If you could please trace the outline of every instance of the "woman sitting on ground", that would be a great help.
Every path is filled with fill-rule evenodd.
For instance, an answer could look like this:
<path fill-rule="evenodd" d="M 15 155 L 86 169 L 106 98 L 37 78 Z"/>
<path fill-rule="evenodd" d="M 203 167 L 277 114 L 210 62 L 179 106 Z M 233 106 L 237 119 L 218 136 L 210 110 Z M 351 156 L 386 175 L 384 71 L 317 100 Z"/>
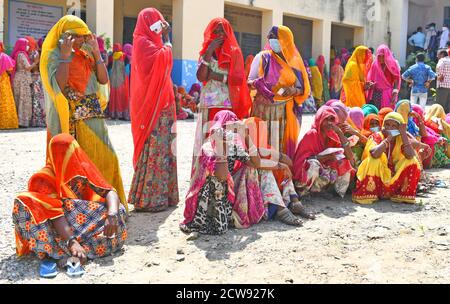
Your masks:
<path fill-rule="evenodd" d="M 294 182 L 297 192 L 302 196 L 311 193 L 320 193 L 326 191 L 328 187 L 333 186 L 337 193 L 342 197 L 344 197 L 349 187 L 352 175 L 354 171 L 350 161 L 353 157 L 349 142 L 342 131 L 338 126 L 338 117 L 335 111 L 330 106 L 322 106 L 316 114 L 311 130 L 307 132 L 299 144 L 294 159 Z"/>
<path fill-rule="evenodd" d="M 260 160 L 256 152 L 257 148 L 248 140 L 248 145 L 252 153 L 248 153 L 241 138 L 233 130 L 232 126 L 238 122 L 237 116 L 231 111 L 223 110 L 216 114 L 206 142 L 202 145 L 201 152 L 193 168 L 190 190 L 187 194 L 183 221 L 180 226 L 181 230 L 187 233 L 195 232 L 205 234 L 219 235 L 227 232 L 231 224 L 238 228 L 247 228 L 251 225 L 259 222 L 264 217 L 264 208 L 256 174 L 242 174 L 242 189 L 246 190 L 242 192 L 240 186 L 235 187 L 235 182 L 232 175 L 237 161 L 245 165 L 256 167 L 260 167 Z M 240 205 L 245 201 L 245 206 Z"/>
<path fill-rule="evenodd" d="M 123 245 L 127 237 L 125 222 L 126 212 L 115 189 L 105 180 L 100 172 L 72 136 L 67 134 L 61 134 L 54 137 L 49 144 L 47 165 L 40 171 L 33 175 L 29 181 L 28 191 L 18 195 L 14 201 L 13 216 L 13 222 L 15 226 L 17 256 L 23 256 L 34 253 L 41 259 L 48 258 L 59 260 L 61 267 L 70 256 L 79 259 L 82 263 L 89 259 L 93 259 L 109 255 L 119 250 Z"/>
<path fill-rule="evenodd" d="M 412 135 L 408 134 L 407 127 L 403 118 L 399 113 L 392 112 L 385 117 L 382 131 L 372 135 L 367 144 L 363 156 L 363 160 L 358 169 L 356 190 L 353 193 L 353 201 L 360 204 L 371 204 L 380 199 L 389 199 L 394 202 L 415 203 L 416 193 L 417 188 L 421 175 L 421 166 L 415 150 L 421 144 L 414 139 Z"/>
<path fill-rule="evenodd" d="M 308 219 L 314 219 L 315 216 L 307 212 L 305 208 L 300 201 L 293 183 L 291 169 L 293 165 L 292 161 L 287 155 L 280 153 L 269 145 L 268 140 L 268 123 L 256 117 L 253 117 L 245 120 L 246 129 L 249 133 L 252 141 L 258 149 L 259 155 L 261 158 L 261 168 L 258 169 L 259 181 L 263 198 L 266 214 L 265 219 L 277 219 L 289 225 L 299 226 L 303 223 L 293 214 L 296 214 Z"/>

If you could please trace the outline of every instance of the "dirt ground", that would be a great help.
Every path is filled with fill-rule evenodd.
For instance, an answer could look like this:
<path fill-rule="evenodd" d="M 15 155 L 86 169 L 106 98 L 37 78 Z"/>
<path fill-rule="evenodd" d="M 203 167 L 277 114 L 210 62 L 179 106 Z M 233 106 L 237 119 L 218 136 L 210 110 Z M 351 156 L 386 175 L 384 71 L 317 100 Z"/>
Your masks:
<path fill-rule="evenodd" d="M 15 244 L 11 216 L 13 199 L 17 193 L 25 190 L 29 176 L 44 165 L 45 145 L 45 133 L 43 129 L 32 129 L 0 132 L 0 219 L 0 283 L 450 283 L 450 189 L 437 189 L 427 197 L 419 198 L 416 205 L 397 204 L 387 201 L 379 202 L 371 206 L 360 206 L 351 202 L 350 195 L 343 200 L 312 199 L 304 204 L 318 215 L 316 221 L 305 221 L 303 228 L 293 228 L 274 221 L 264 222 L 246 230 L 232 230 L 223 236 L 202 236 L 194 241 L 187 241 L 186 236 L 178 228 L 184 209 L 184 198 L 189 186 L 191 159 L 195 122 L 186 121 L 178 123 L 178 165 L 180 196 L 181 201 L 178 207 L 158 214 L 144 214 L 132 212 L 128 222 L 129 237 L 122 251 L 113 256 L 93 261 L 86 265 L 86 275 L 76 279 L 69 278 L 62 270 L 55 279 L 40 279 L 38 275 L 39 261 L 34 258 L 17 259 L 15 255 Z M 131 163 L 133 148 L 129 122 L 108 122 L 110 135 L 119 156 L 126 190 L 130 188 L 133 173 Z M 450 170 L 436 170 L 430 172 L 450 185 Z M 303 132 L 309 128 L 313 117 L 305 116 L 303 124 Z"/>

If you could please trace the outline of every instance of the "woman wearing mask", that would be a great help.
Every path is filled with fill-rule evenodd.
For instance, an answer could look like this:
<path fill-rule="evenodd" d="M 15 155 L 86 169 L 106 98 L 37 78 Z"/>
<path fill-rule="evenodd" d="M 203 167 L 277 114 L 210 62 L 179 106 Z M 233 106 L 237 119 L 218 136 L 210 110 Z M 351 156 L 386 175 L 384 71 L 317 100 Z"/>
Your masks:
<path fill-rule="evenodd" d="M 416 191 L 421 175 L 421 166 L 415 151 L 421 144 L 414 139 L 407 131 L 407 126 L 401 114 L 392 112 L 385 117 L 382 131 L 371 135 L 363 153 L 363 160 L 357 171 L 357 181 L 356 188 L 353 193 L 353 201 L 360 204 L 370 204 L 382 199 L 389 199 L 394 202 L 407 203 L 415 203 Z"/>
<path fill-rule="evenodd" d="M 292 158 L 295 153 L 298 141 L 300 130 L 300 123 L 302 112 L 302 104 L 310 95 L 311 89 L 307 72 L 301 56 L 295 45 L 293 35 L 290 29 L 285 26 L 273 26 L 267 37 L 268 43 L 265 50 L 256 55 L 251 67 L 249 78 L 249 84 L 258 91 L 255 97 L 252 116 L 261 118 L 264 121 L 268 122 L 268 127 L 271 131 L 269 135 L 269 143 L 275 149 L 287 155 Z"/>

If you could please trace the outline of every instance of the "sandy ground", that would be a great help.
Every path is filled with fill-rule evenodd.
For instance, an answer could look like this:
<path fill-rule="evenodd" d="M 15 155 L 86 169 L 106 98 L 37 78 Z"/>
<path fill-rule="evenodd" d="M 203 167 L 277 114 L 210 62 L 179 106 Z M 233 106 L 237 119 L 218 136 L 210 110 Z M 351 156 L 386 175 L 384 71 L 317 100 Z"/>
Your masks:
<path fill-rule="evenodd" d="M 386 201 L 370 206 L 360 206 L 352 203 L 349 196 L 342 200 L 315 199 L 305 203 L 317 216 L 316 221 L 306 221 L 303 227 L 293 228 L 274 221 L 264 222 L 246 230 L 232 230 L 220 237 L 204 236 L 194 241 L 186 241 L 186 237 L 178 228 L 184 209 L 183 200 L 188 189 L 195 122 L 191 121 L 178 123 L 178 166 L 181 203 L 179 207 L 159 214 L 140 214 L 132 212 L 128 223 L 129 237 L 122 251 L 113 256 L 91 262 L 85 267 L 87 272 L 82 278 L 72 279 L 61 271 L 55 279 L 40 279 L 38 275 L 39 262 L 34 258 L 16 259 L 11 210 L 15 194 L 26 189 L 28 178 L 43 165 L 45 152 L 45 132 L 41 129 L 36 129 L 0 132 L 0 190 L 0 283 L 450 283 L 450 190 L 438 189 L 428 197 L 419 199 L 416 205 L 397 204 Z M 129 191 L 132 176 L 132 141 L 129 123 L 108 121 L 110 135 L 119 156 L 125 187 Z M 450 184 L 450 170 L 431 171 L 436 176 Z M 308 129 L 312 120 L 311 116 L 305 116 L 303 130 Z"/>

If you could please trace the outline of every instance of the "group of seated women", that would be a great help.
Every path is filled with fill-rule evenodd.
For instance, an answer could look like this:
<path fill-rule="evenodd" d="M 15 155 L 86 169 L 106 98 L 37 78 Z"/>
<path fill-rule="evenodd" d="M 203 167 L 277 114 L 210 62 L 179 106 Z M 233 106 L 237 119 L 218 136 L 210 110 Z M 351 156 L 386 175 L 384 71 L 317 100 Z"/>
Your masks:
<path fill-rule="evenodd" d="M 268 141 L 268 123 L 254 117 L 240 121 L 232 111 L 224 110 L 216 114 L 207 140 L 194 160 L 190 190 L 187 195 L 183 221 L 180 226 L 182 231 L 193 234 L 194 239 L 199 234 L 224 234 L 230 227 L 247 228 L 264 220 L 276 219 L 290 225 L 301 226 L 303 222 L 295 215 L 314 220 L 314 215 L 306 211 L 300 200 L 306 196 L 342 197 L 351 193 L 353 202 L 360 204 L 371 204 L 379 200 L 389 200 L 399 203 L 415 203 L 419 181 L 424 177 L 424 169 L 446 167 L 450 164 L 448 145 L 450 134 L 449 118 L 440 105 L 433 105 L 425 114 L 421 107 L 412 106 L 408 100 L 399 101 L 394 110 L 387 108 L 378 109 L 372 105 L 367 105 L 362 108 L 348 108 L 340 101 L 332 100 L 318 110 L 311 128 L 299 142 L 293 159 L 271 147 Z"/>

